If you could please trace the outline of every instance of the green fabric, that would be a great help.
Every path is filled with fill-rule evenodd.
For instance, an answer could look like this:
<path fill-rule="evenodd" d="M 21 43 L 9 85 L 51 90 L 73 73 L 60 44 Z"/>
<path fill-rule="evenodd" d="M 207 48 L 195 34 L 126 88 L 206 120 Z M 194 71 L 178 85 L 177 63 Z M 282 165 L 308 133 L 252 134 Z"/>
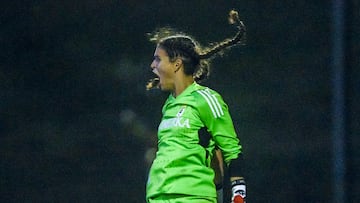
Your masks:
<path fill-rule="evenodd" d="M 160 196 L 156 198 L 152 199 L 149 200 L 149 203 L 217 203 L 217 202 L 216 198 L 206 197 L 201 197 L 185 195 L 171 194 L 165 194 L 167 195 Z"/>
<path fill-rule="evenodd" d="M 163 117 L 158 129 L 158 151 L 149 173 L 147 188 L 147 199 L 166 194 L 181 194 L 210 197 L 216 197 L 216 191 L 214 183 L 214 171 L 209 167 L 213 149 L 217 146 L 222 150 L 225 162 L 229 164 L 232 159 L 236 159 L 241 151 L 241 146 L 234 129 L 231 117 L 226 104 L 218 93 L 204 86 L 195 83 L 190 86 L 175 99 L 171 94 L 166 101 L 162 109 Z M 205 148 L 200 145 L 198 131 L 205 126 L 212 136 L 212 140 L 209 145 Z"/>

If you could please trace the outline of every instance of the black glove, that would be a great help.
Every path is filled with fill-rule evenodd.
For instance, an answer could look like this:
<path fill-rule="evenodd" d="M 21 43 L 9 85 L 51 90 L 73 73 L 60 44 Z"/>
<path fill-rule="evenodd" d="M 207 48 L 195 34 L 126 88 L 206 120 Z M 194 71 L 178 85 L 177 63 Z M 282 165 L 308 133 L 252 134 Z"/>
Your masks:
<path fill-rule="evenodd" d="M 232 203 L 245 203 L 246 193 L 246 188 L 245 181 L 243 179 L 239 179 L 231 182 L 232 194 Z"/>

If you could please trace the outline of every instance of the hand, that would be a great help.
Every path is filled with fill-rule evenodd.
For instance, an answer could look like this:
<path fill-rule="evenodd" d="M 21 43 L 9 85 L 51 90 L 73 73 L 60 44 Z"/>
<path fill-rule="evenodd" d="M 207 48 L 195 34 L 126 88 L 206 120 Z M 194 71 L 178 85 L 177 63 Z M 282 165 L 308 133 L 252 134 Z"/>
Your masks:
<path fill-rule="evenodd" d="M 246 199 L 246 188 L 245 181 L 242 179 L 237 179 L 239 180 L 232 181 L 231 185 L 232 187 L 232 203 L 244 203 L 246 202 L 245 197 Z"/>

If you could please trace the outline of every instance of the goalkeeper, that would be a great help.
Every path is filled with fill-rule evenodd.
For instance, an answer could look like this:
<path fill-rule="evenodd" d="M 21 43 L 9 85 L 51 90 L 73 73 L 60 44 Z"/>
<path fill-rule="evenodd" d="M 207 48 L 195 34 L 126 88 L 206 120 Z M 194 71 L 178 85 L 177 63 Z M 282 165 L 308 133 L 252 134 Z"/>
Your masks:
<path fill-rule="evenodd" d="M 158 128 L 158 150 L 149 172 L 146 193 L 147 203 L 217 203 L 216 187 L 214 182 L 215 174 L 211 162 L 215 154 L 216 148 L 220 150 L 227 169 L 228 169 L 232 188 L 232 202 L 244 202 L 246 195 L 245 181 L 243 175 L 243 164 L 242 147 L 235 131 L 228 107 L 219 93 L 207 87 L 200 85 L 200 82 L 209 76 L 209 61 L 226 49 L 243 43 L 245 34 L 245 27 L 239 19 L 236 11 L 230 11 L 230 22 L 236 24 L 239 30 L 235 36 L 207 49 L 202 49 L 194 39 L 182 33 L 173 33 L 169 30 L 161 30 L 155 33 L 151 39 L 157 43 L 151 67 L 152 71 L 158 76 L 147 84 L 148 89 L 157 88 L 170 93 L 162 108 L 163 117 Z"/>

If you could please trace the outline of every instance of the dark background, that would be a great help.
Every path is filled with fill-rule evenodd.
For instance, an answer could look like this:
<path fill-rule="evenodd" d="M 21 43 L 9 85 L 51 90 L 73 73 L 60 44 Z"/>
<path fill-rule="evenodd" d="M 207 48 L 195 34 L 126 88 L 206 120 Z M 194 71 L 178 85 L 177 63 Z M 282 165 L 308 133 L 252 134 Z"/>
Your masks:
<path fill-rule="evenodd" d="M 284 1 L 239 0 L 219 1 L 142 0 L 132 1 L 99 0 L 85 1 L 28 0 L 24 1 L 2 1 L 0 17 L 0 157 L 0 202 L 144 202 L 147 166 L 143 155 L 153 144 L 161 114 L 160 110 L 166 95 L 157 91 L 145 92 L 145 83 L 151 77 L 149 65 L 152 59 L 154 44 L 148 42 L 146 34 L 158 27 L 170 26 L 188 33 L 204 45 L 232 36 L 237 30 L 227 24 L 227 12 L 233 8 L 238 10 L 248 29 L 246 46 L 234 48 L 223 57 L 213 61 L 212 77 L 205 84 L 220 92 L 228 104 L 244 148 L 248 194 L 248 202 L 331 202 L 337 194 L 333 189 L 333 138 L 332 102 L 333 94 L 332 49 L 333 17 L 331 1 L 294 0 Z M 346 64 L 346 168 L 346 186 L 347 202 L 360 202 L 359 152 L 359 101 L 360 97 L 359 64 L 359 21 L 360 5 L 358 1 L 347 1 L 345 38 Z"/>

